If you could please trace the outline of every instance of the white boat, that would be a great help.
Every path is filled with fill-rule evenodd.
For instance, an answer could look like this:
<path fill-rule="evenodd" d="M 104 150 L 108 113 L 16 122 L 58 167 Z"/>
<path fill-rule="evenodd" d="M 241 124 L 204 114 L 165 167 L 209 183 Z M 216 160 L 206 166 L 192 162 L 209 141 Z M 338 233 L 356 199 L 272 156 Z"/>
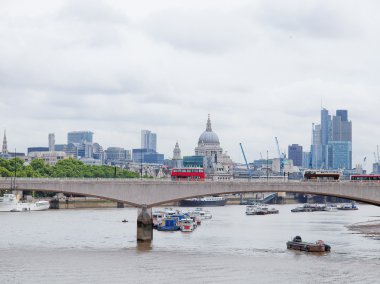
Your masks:
<path fill-rule="evenodd" d="M 26 202 L 22 202 L 18 201 L 16 195 L 12 194 L 4 194 L 4 196 L 0 198 L 0 212 L 15 212 L 36 211 L 40 211 L 49 209 L 50 206 L 49 201 Z"/>
<path fill-rule="evenodd" d="M 334 212 L 339 210 L 338 209 L 336 205 L 334 204 L 328 204 L 324 207 L 324 211 L 330 212 Z"/>
<path fill-rule="evenodd" d="M 195 225 L 194 227 L 194 223 L 192 219 L 188 218 L 189 219 L 182 219 L 181 221 L 180 230 L 183 232 L 190 232 L 194 231 Z"/>
<path fill-rule="evenodd" d="M 153 227 L 155 228 L 159 227 L 157 226 L 162 223 L 162 221 L 165 217 L 165 213 L 160 211 L 154 211 L 156 212 L 152 212 Z"/>
<path fill-rule="evenodd" d="M 211 219 L 212 217 L 212 213 L 208 210 L 206 210 L 201 208 L 198 208 L 194 209 L 195 210 L 188 212 L 191 214 L 192 212 L 192 214 L 196 213 L 194 214 L 199 214 L 200 218 L 203 219 Z"/>
<path fill-rule="evenodd" d="M 247 205 L 246 208 L 246 215 L 257 215 L 257 211 L 259 210 L 259 206 L 255 205 Z"/>
<path fill-rule="evenodd" d="M 246 206 L 246 215 L 263 215 L 274 214 L 278 214 L 279 212 L 280 211 L 274 208 L 269 209 L 267 205 L 263 204 L 256 204 L 254 205 L 250 205 Z"/>
<path fill-rule="evenodd" d="M 344 203 L 346 204 L 341 204 L 337 206 L 337 209 L 340 210 L 358 210 L 358 208 L 355 203 Z"/>

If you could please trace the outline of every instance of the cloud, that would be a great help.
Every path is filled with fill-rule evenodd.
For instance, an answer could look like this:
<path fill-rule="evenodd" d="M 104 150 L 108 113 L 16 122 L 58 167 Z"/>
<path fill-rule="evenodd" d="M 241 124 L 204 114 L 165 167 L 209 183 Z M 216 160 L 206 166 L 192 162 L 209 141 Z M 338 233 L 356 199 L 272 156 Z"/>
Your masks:
<path fill-rule="evenodd" d="M 54 1 L 20 2 L 14 0 L 7 2 L 0 14 L 0 96 L 1 128 L 7 128 L 9 144 L 21 149 L 33 145 L 47 145 L 47 134 L 55 131 L 58 143 L 65 143 L 67 131 L 88 129 L 95 132 L 95 139 L 105 147 L 118 145 L 128 149 L 140 147 L 140 129 L 150 129 L 158 135 L 158 150 L 171 157 L 175 141 L 179 141 L 183 155 L 193 154 L 199 135 L 204 131 L 208 113 L 210 113 L 214 129 L 219 136 L 223 148 L 229 152 L 234 160 L 242 161 L 239 142 L 243 143 L 247 156 L 252 160 L 268 149 L 272 157 L 276 152 L 274 137 L 278 137 L 283 148 L 292 143 L 303 144 L 305 151 L 310 147 L 311 123 L 319 121 L 321 102 L 330 112 L 346 107 L 353 122 L 354 140 L 354 163 L 379 143 L 376 138 L 380 136 L 378 128 L 379 83 L 377 79 L 379 60 L 377 53 L 380 43 L 376 33 L 379 22 L 376 12 L 379 5 L 364 0 L 358 8 L 355 1 L 333 2 L 307 1 L 233 1 L 217 1 L 176 3 L 172 1 Z"/>
<path fill-rule="evenodd" d="M 196 52 L 208 54 L 226 52 L 232 49 L 240 48 L 247 43 L 254 40 L 254 34 L 251 32 L 252 28 L 252 23 L 247 19 L 240 17 L 238 13 L 224 13 L 220 11 L 210 10 L 189 11 L 179 10 L 166 10 L 152 15 L 151 17 L 142 23 L 142 29 L 150 36 L 157 40 L 168 44 L 175 48 L 190 52 Z"/>
<path fill-rule="evenodd" d="M 295 35 L 301 35 L 308 38 L 323 39 L 337 39 L 352 36 L 358 32 L 358 26 L 352 18 L 349 19 L 344 12 L 345 7 L 340 4 L 329 3 L 328 5 L 319 1 L 294 1 L 289 5 L 285 5 L 279 0 L 260 1 L 261 4 L 255 12 L 255 16 L 259 21 L 272 28 L 286 33 L 290 36 Z"/>

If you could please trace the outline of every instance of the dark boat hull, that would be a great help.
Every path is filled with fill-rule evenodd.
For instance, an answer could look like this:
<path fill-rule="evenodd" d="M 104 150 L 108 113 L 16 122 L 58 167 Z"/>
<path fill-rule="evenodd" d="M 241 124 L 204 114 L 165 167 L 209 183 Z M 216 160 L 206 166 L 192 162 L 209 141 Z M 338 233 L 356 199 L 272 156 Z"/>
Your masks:
<path fill-rule="evenodd" d="M 179 206 L 184 207 L 204 207 L 219 206 L 223 206 L 225 205 L 227 201 L 226 199 L 222 200 L 209 201 L 201 200 L 190 200 L 184 199 L 186 200 L 182 200 L 179 202 Z"/>
<path fill-rule="evenodd" d="M 323 245 L 319 245 L 311 243 L 299 242 L 294 242 L 291 241 L 287 242 L 287 248 L 290 249 L 303 251 L 312 252 L 326 252 L 331 250 L 331 248 L 330 246 L 325 244 Z"/>

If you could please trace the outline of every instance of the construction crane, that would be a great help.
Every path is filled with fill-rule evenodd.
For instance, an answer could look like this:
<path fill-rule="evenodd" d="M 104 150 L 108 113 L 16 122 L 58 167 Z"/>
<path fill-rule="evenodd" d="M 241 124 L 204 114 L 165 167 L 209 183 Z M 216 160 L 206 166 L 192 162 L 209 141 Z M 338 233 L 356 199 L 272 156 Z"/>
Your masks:
<path fill-rule="evenodd" d="M 284 153 L 281 153 L 279 144 L 278 139 L 276 136 L 275 139 L 277 148 L 278 156 L 280 160 L 280 173 L 283 174 L 284 166 L 284 160 L 285 156 Z"/>
<path fill-rule="evenodd" d="M 242 143 L 239 143 L 241 148 L 242 153 L 245 161 L 248 172 L 249 178 L 250 181 L 251 179 L 252 174 L 246 158 L 243 148 Z"/>

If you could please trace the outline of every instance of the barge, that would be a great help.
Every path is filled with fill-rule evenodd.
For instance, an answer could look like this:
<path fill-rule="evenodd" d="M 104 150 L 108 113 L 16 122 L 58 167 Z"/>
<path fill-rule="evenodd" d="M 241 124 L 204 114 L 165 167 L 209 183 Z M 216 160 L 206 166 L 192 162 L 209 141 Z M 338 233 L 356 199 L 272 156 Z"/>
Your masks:
<path fill-rule="evenodd" d="M 322 240 L 319 240 L 315 243 L 313 243 L 303 242 L 301 237 L 299 236 L 295 236 L 292 241 L 288 241 L 287 244 L 287 249 L 291 249 L 296 250 L 311 252 L 329 252 L 331 251 L 331 247 L 323 242 Z"/>

